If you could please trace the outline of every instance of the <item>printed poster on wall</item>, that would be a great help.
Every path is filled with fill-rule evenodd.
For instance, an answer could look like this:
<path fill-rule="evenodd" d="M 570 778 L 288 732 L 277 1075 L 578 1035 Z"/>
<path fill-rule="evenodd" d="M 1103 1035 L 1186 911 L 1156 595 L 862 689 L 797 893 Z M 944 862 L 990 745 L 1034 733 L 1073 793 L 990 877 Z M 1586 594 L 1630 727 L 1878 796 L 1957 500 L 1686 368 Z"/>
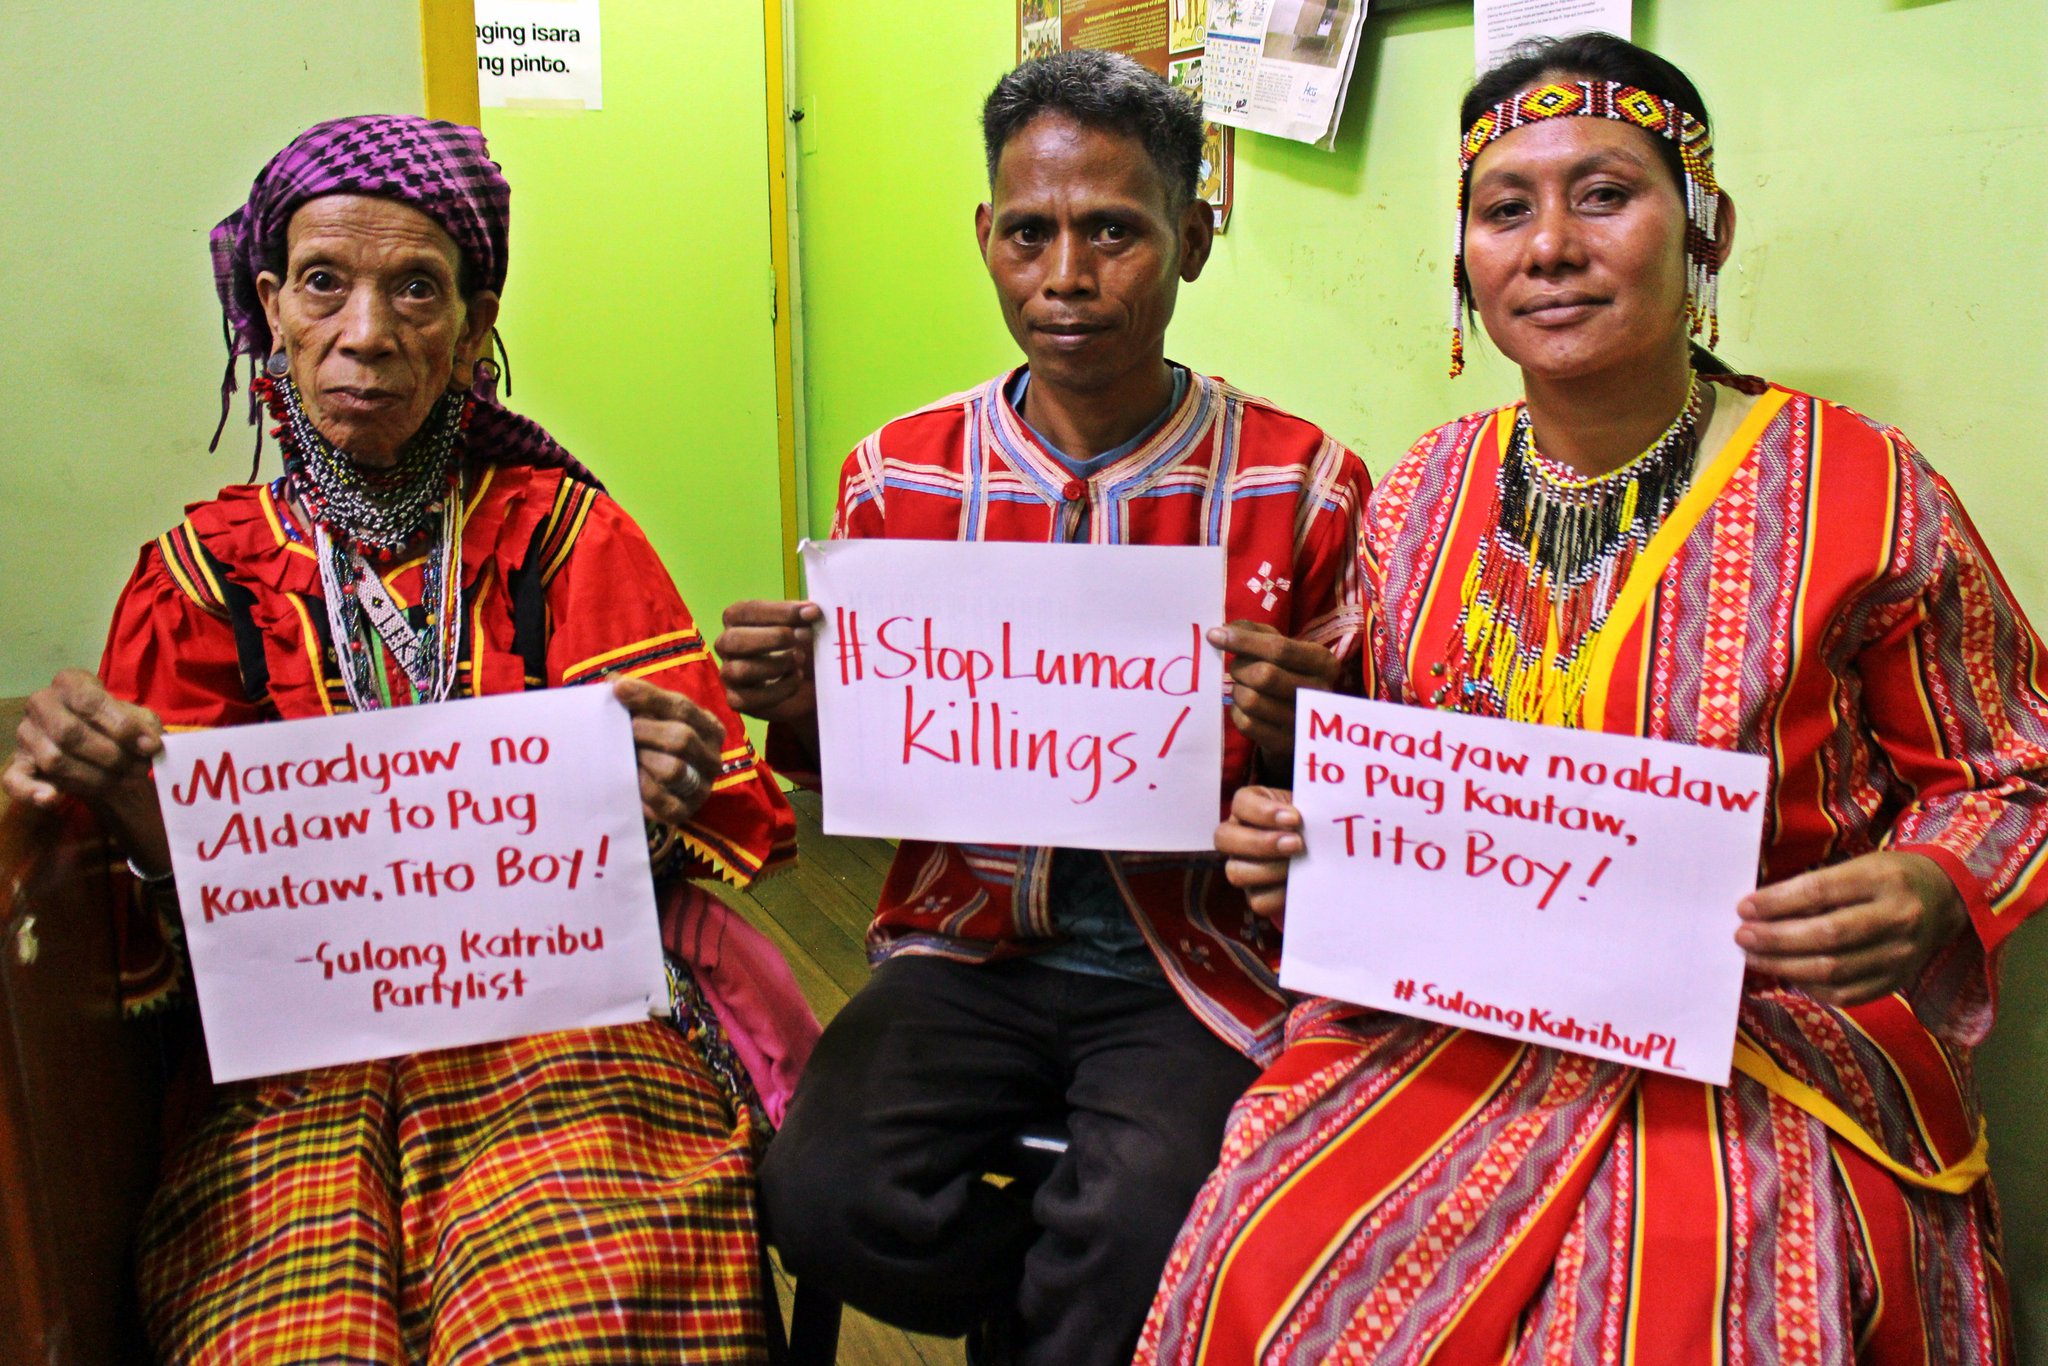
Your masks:
<path fill-rule="evenodd" d="M 1769 768 L 1763 757 L 1627 736 L 1519 723 L 1305 691 L 1297 708 L 1295 800 L 1307 850 L 1290 871 L 1281 981 L 1288 988 L 1722 1085 L 1728 1081 L 1745 962 L 1735 937 L 1738 900 L 1755 887 Z"/>
<path fill-rule="evenodd" d="M 474 0 L 480 107 L 513 109 L 596 110 L 602 109 L 602 61 L 599 0 Z"/>
<path fill-rule="evenodd" d="M 1201 100 L 1203 96 L 1205 38 L 1209 6 L 1215 0 L 1018 0 L 1018 61 L 1069 49 L 1096 49 L 1123 52 Z M 1218 233 L 1226 229 L 1232 208 L 1233 131 L 1214 122 L 1207 123 L 1197 196 L 1213 207 Z"/>
<path fill-rule="evenodd" d="M 1222 547 L 857 540 L 804 542 L 802 553 L 808 596 L 824 610 L 814 647 L 824 824 L 827 833 L 968 843 L 1149 851 L 1208 850 L 1218 816 L 1227 677 L 1204 632 L 1223 621 L 1225 560 Z"/>
<path fill-rule="evenodd" d="M 1215 122 L 1313 144 L 1327 150 L 1334 144 L 1366 16 L 1367 0 L 1210 0 L 1205 49 L 1206 74 L 1205 113 Z"/>
<path fill-rule="evenodd" d="M 225 1081 L 579 1027 L 635 1022 L 669 1010 L 629 715 L 607 687 L 580 687 L 168 735 L 156 770 L 185 932 L 214 1078 Z"/>

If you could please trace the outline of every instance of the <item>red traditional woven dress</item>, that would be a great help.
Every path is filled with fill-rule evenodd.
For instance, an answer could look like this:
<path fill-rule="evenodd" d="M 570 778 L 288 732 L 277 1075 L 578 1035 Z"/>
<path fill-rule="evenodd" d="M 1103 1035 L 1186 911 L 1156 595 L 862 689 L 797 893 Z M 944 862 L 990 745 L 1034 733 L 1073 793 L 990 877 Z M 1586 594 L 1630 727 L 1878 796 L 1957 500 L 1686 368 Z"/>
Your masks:
<path fill-rule="evenodd" d="M 1984 1168 L 1968 1050 L 1990 1027 L 1998 945 L 2048 894 L 2042 869 L 2048 825 L 2048 676 L 2035 638 L 1951 492 L 1897 431 L 1781 387 L 1754 396 L 1722 387 L 1717 400 L 1737 430 L 1714 423 L 1692 491 L 1645 554 L 1598 639 L 1584 723 L 1607 730 L 1765 755 L 1773 765 L 1762 873 L 1772 881 L 1884 847 L 1928 854 L 1956 881 L 1972 927 L 1929 966 L 1911 992 L 1845 1011 L 1754 979 L 1746 989 L 1733 1085 L 1718 1088 L 1325 1000 L 1307 1002 L 1290 1018 L 1287 1050 L 1235 1111 L 1222 1158 L 1174 1249 L 1137 1358 L 1141 1363 L 1842 1363 L 1993 1363 L 2012 1359 L 1996 1206 Z M 1440 694 L 1467 567 L 1496 524 L 1492 492 L 1513 407 L 1453 422 L 1424 438 L 1375 490 L 1365 520 L 1371 694 L 1423 706 Z"/>
<path fill-rule="evenodd" d="M 177 1362 L 741 1362 L 764 1356 L 750 1115 L 735 1108 L 682 1032 L 662 1022 L 568 1032 L 212 1087 L 173 1148 L 141 1238 L 139 1279 L 148 1327 L 159 1354 Z M 655 865 L 672 876 L 718 876 L 743 885 L 791 855 L 794 818 L 730 712 L 701 637 L 644 535 L 609 497 L 558 469 L 471 462 L 462 528 L 464 639 L 456 696 L 641 676 L 710 708 L 732 738 L 709 800 L 687 825 L 653 834 Z M 145 550 L 118 607 L 101 673 L 111 692 L 154 709 L 173 730 L 345 712 L 349 699 L 326 648 L 318 564 L 274 485 L 231 486 Z M 147 1004 L 177 988 L 174 940 L 133 925 L 127 952 L 130 999 Z M 242 594 L 266 679 L 245 680 L 229 599 Z M 538 634 L 513 632 L 520 575 L 540 575 Z M 420 592 L 418 560 L 385 576 L 403 604 Z M 538 642 L 532 674 L 514 643 Z M 672 881 L 668 907 L 694 891 Z M 392 695 L 410 695 L 394 666 Z"/>
<path fill-rule="evenodd" d="M 1360 460 L 1314 426 L 1215 380 L 1192 373 L 1183 400 L 1148 441 L 1083 481 L 1047 452 L 1005 397 L 1016 371 L 890 423 L 860 443 L 844 464 L 833 536 L 1048 542 L 1066 539 L 1086 511 L 1091 544 L 1218 545 L 1227 548 L 1226 618 L 1250 620 L 1328 647 L 1355 673 L 1362 618 L 1353 529 L 1369 483 Z M 1217 856 L 1126 852 L 1112 855 L 1119 892 L 1182 1000 L 1223 1041 L 1260 1061 L 1277 1053 L 1288 1002 L 1277 989 L 1277 936 L 1225 881 Z M 892 864 L 868 938 L 871 960 L 906 951 L 988 962 L 1056 943 L 1048 897 L 1052 849 L 904 842 Z M 1227 720 L 1227 679 L 1214 698 L 1225 739 L 1220 802 L 1250 778 L 1254 748 Z M 770 758 L 793 777 L 798 766 L 771 731 Z"/>

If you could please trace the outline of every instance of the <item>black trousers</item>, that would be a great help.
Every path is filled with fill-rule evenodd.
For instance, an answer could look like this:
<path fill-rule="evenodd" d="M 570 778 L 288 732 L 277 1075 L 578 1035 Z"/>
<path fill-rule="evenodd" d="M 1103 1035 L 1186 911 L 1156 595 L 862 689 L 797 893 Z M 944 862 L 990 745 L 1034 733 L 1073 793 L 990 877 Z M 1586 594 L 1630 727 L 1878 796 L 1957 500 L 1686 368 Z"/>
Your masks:
<path fill-rule="evenodd" d="M 885 962 L 825 1031 L 760 1172 L 771 1235 L 791 1273 L 875 1317 L 914 1331 L 959 1336 L 984 1317 L 1013 1313 L 1021 1318 L 1024 1363 L 1128 1363 L 1172 1240 L 1217 1156 L 1227 1112 L 1259 1069 L 1203 1027 L 1170 990 L 1016 962 L 976 965 L 901 954 Z M 982 1179 L 987 1155 L 1028 1123 L 1065 1114 L 1071 1148 L 1029 1202 Z"/>

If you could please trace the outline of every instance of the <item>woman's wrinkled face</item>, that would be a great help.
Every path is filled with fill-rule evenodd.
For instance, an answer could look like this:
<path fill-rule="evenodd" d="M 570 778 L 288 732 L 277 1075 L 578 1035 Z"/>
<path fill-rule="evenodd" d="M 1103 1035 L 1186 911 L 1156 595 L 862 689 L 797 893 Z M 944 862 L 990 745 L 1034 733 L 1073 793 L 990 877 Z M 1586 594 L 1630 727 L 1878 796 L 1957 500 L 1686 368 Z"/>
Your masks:
<path fill-rule="evenodd" d="M 1471 167 L 1464 257 L 1473 301 L 1490 338 L 1503 354 L 1526 371 L 1555 381 L 1662 362 L 1673 352 L 1683 357 L 1686 339 L 1685 206 L 1682 191 L 1649 132 L 1615 120 L 1560 116 L 1506 133 L 1484 149 Z"/>
<path fill-rule="evenodd" d="M 365 464 L 390 465 L 422 425 L 460 364 L 466 377 L 497 314 L 497 297 L 485 291 L 465 301 L 458 288 L 459 248 L 440 225 L 411 206 L 376 197 L 338 194 L 311 199 L 295 211 L 288 225 L 285 274 L 263 271 L 256 279 L 275 345 L 283 345 L 308 418 L 327 440 Z"/>

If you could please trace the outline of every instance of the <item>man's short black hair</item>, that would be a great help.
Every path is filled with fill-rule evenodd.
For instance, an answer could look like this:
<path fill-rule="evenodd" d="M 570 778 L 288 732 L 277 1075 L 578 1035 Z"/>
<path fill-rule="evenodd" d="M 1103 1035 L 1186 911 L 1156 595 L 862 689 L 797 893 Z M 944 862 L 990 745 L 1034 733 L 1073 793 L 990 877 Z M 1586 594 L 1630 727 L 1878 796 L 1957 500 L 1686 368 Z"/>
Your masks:
<path fill-rule="evenodd" d="M 1008 141 L 1040 115 L 1058 114 L 1082 125 L 1140 139 L 1160 173 L 1173 207 L 1179 209 L 1194 200 L 1199 184 L 1204 135 L 1200 106 L 1192 96 L 1124 54 L 1076 48 L 1027 61 L 1004 76 L 985 100 L 982 121 L 989 178 L 992 189 L 1000 156 Z"/>

